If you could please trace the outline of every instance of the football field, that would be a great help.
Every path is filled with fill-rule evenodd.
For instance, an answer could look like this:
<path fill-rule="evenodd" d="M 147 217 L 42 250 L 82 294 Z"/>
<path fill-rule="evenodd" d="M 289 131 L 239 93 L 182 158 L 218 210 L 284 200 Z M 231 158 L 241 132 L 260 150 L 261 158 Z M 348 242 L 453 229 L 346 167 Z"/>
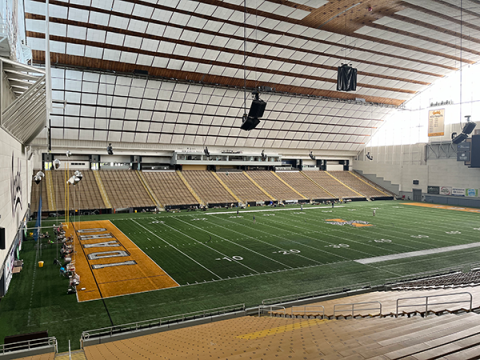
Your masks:
<path fill-rule="evenodd" d="M 294 205 L 283 208 L 258 207 L 241 210 L 221 210 L 152 214 L 121 214 L 71 217 L 81 243 L 77 243 L 76 256 L 84 254 L 83 271 L 79 294 L 85 292 L 85 301 L 79 301 L 75 295 L 67 295 L 68 279 L 61 276 L 52 259 L 58 258 L 59 245 L 42 242 L 40 252 L 32 239 L 25 240 L 20 256 L 26 262 L 20 274 L 14 274 L 9 291 L 0 303 L 0 341 L 6 335 L 47 330 L 58 339 L 61 351 L 66 349 L 70 338 L 73 348 L 79 348 L 78 340 L 82 331 L 236 304 L 256 306 L 266 299 L 340 287 L 348 288 L 360 283 L 383 284 L 386 280 L 413 274 L 459 266 L 467 270 L 480 264 L 480 210 L 435 206 L 423 203 L 411 204 L 399 201 L 375 201 L 371 202 L 352 202 L 332 207 L 328 206 Z M 42 221 L 45 229 L 61 220 Z M 89 284 L 97 283 L 99 296 L 94 291 Z M 101 248 L 106 242 L 119 248 Z M 46 262 L 41 269 L 37 265 L 38 260 Z"/>
<path fill-rule="evenodd" d="M 393 202 L 354 202 L 334 207 L 326 206 L 304 206 L 302 210 L 298 208 L 256 208 L 249 210 L 218 212 L 197 212 L 137 219 L 127 218 L 112 220 L 113 224 L 121 230 L 174 279 L 181 285 L 220 281 L 248 276 L 260 276 L 267 273 L 295 271 L 310 267 L 321 269 L 324 265 L 389 255 L 441 248 L 478 242 L 480 235 L 479 214 L 462 212 L 455 209 L 426 208 Z M 411 261 L 416 260 L 418 254 L 406 255 Z M 385 268 L 392 276 L 403 275 Z M 437 256 L 447 257 L 453 254 L 443 253 Z M 474 247 L 470 251 L 480 251 Z"/>

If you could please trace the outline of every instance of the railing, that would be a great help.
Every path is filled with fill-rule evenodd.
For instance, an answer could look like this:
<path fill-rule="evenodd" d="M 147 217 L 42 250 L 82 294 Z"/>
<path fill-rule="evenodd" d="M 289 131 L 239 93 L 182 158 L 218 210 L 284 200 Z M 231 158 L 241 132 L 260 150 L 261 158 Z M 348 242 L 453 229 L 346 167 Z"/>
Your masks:
<path fill-rule="evenodd" d="M 262 301 L 262 305 L 264 305 L 280 303 L 316 297 L 330 295 L 334 294 L 341 293 L 353 290 L 358 290 L 371 287 L 371 283 L 361 283 L 359 284 L 350 285 L 346 286 L 314 291 L 292 295 L 288 295 L 280 297 L 274 298 L 266 299 Z"/>
<path fill-rule="evenodd" d="M 130 323 L 86 331 L 82 332 L 81 343 L 82 349 L 84 341 L 93 338 L 106 336 L 110 337 L 114 335 L 126 332 L 130 332 L 165 326 L 166 327 L 173 323 L 178 323 L 193 320 L 222 315 L 228 313 L 245 312 L 245 304 L 237 304 L 235 305 L 228 306 L 182 314 L 147 320 Z"/>
<path fill-rule="evenodd" d="M 355 315 L 355 310 L 360 311 L 368 311 L 373 310 L 378 311 L 378 316 L 382 314 L 382 304 L 378 301 L 372 301 L 370 302 L 363 302 L 347 304 L 335 304 L 334 307 L 334 316 L 336 316 L 337 312 L 342 312 L 346 310 L 348 310 L 352 317 Z M 379 306 L 371 307 L 362 307 L 362 305 L 372 305 L 370 304 L 374 304 Z M 347 315 L 344 313 L 342 313 L 342 315 Z"/>
<path fill-rule="evenodd" d="M 276 308 L 280 310 L 281 312 L 283 309 L 283 316 L 285 319 L 286 315 L 286 310 L 284 306 L 270 305 L 266 306 L 264 305 L 260 305 L 258 308 L 258 316 L 260 316 L 265 313 L 266 310 L 270 317 L 273 317 L 273 311 L 277 311 L 273 308 Z"/>
<path fill-rule="evenodd" d="M 325 307 L 321 305 L 312 305 L 310 306 L 293 306 L 291 309 L 291 314 L 293 317 L 294 313 L 296 314 L 302 314 L 304 317 L 307 313 L 307 309 L 308 311 L 308 313 L 317 313 L 315 310 L 315 309 L 320 308 L 322 309 L 321 314 L 323 320 L 325 316 Z M 295 308 L 302 309 L 303 309 L 303 315 L 301 311 L 294 311 Z M 314 311 L 311 311 L 312 308 Z M 320 314 L 320 311 L 317 312 Z"/>
<path fill-rule="evenodd" d="M 428 314 L 428 310 L 429 306 L 446 305 L 456 304 L 463 303 L 469 303 L 469 311 L 472 311 L 472 306 L 473 298 L 471 293 L 467 292 L 459 292 L 461 293 L 456 293 L 436 295 L 413 297 L 400 298 L 396 300 L 396 317 L 398 317 L 399 312 L 399 308 L 416 307 L 425 307 L 425 316 L 429 315 Z M 441 302 L 429 303 L 429 299 L 450 296 L 455 296 L 462 295 L 464 294 L 469 296 L 469 300 L 457 300 L 445 302 Z M 400 300 L 412 300 L 414 299 L 425 299 L 425 303 L 419 304 L 415 304 L 399 305 Z"/>
<path fill-rule="evenodd" d="M 13 343 L 0 345 L 0 358 L 5 355 L 10 355 L 14 352 L 26 351 L 40 348 L 41 347 L 52 347 L 52 351 L 56 353 L 58 352 L 58 348 L 57 341 L 55 337 L 48 337 L 48 338 L 29 340 L 21 341 Z"/>

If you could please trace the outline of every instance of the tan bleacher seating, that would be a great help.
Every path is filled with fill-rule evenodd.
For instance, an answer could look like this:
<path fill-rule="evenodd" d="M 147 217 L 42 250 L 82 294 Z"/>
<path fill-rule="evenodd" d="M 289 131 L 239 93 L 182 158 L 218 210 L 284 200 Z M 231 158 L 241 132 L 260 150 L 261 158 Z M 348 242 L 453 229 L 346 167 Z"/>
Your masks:
<path fill-rule="evenodd" d="M 155 207 L 154 203 L 148 194 L 135 171 L 129 170 L 107 170 L 99 172 L 110 202 L 115 209 L 119 208 L 140 207 Z"/>
<path fill-rule="evenodd" d="M 182 181 L 176 172 L 173 171 L 169 172 L 161 171 L 159 172 L 143 172 L 144 177 L 157 198 L 163 206 L 182 205 L 196 205 L 198 202 L 191 193 Z"/>
<path fill-rule="evenodd" d="M 248 171 L 247 174 L 261 187 L 268 193 L 277 200 L 303 200 L 303 198 L 286 185 L 275 176 L 272 172 L 268 171 Z"/>
<path fill-rule="evenodd" d="M 43 354 L 31 356 L 19 358 L 18 360 L 53 360 L 56 358 L 56 354 L 52 352 L 52 353 Z"/>
<path fill-rule="evenodd" d="M 31 211 L 35 213 L 38 209 L 40 192 L 40 189 L 42 189 L 42 212 L 44 211 L 48 211 L 48 201 L 47 197 L 48 197 L 47 193 L 46 180 L 44 179 L 38 184 L 36 184 L 32 176 L 32 181 L 31 202 Z M 34 170 L 33 174 L 35 175 L 39 170 Z"/>
<path fill-rule="evenodd" d="M 271 201 L 251 180 L 247 178 L 243 172 L 231 172 L 229 173 L 217 172 L 217 174 L 220 178 L 232 191 L 238 198 L 244 202 L 265 201 Z"/>
<path fill-rule="evenodd" d="M 385 197 L 386 195 L 380 191 L 362 181 L 353 175 L 348 171 L 330 171 L 329 173 L 338 179 L 351 188 L 360 193 L 366 196 L 371 197 Z"/>
<path fill-rule="evenodd" d="M 307 171 L 309 172 L 304 172 L 307 176 L 324 188 L 329 192 L 337 197 L 342 198 L 361 198 L 365 196 L 359 195 L 342 184 L 338 181 L 334 179 L 325 172 L 323 171 Z"/>
<path fill-rule="evenodd" d="M 275 173 L 291 186 L 300 193 L 306 197 L 310 199 L 332 199 L 334 198 L 317 185 L 307 178 L 300 172 L 280 172 Z"/>
<path fill-rule="evenodd" d="M 382 192 L 386 193 L 389 196 L 395 196 L 396 194 L 388 190 L 376 183 L 370 180 L 361 174 L 356 171 L 353 171 L 353 172 L 356 176 L 360 178 L 364 181 L 371 185 Z"/>
<path fill-rule="evenodd" d="M 338 320 L 307 319 L 264 316 L 248 316 L 148 335 L 91 346 L 84 347 L 87 360 L 151 358 L 154 353 L 156 358 L 181 359 L 326 359 L 395 359 L 405 356 L 414 359 L 429 359 L 447 355 L 452 359 L 467 359 L 468 350 L 480 345 L 480 316 L 474 313 L 465 313 L 458 315 L 399 317 Z M 342 298 L 341 302 L 348 302 L 350 298 Z"/>
<path fill-rule="evenodd" d="M 182 174 L 198 196 L 206 203 L 212 204 L 217 203 L 237 203 L 233 196 L 229 193 L 210 171 L 192 170 L 190 171 L 183 171 Z"/>
<path fill-rule="evenodd" d="M 102 209 L 106 208 L 102 199 L 92 170 L 80 170 L 84 178 L 75 186 L 69 185 L 69 210 L 82 209 L 89 210 L 98 209 Z M 57 209 L 58 210 L 65 210 L 65 189 L 66 181 L 75 174 L 75 170 L 69 170 L 66 176 L 64 170 L 52 170 L 52 176 L 54 191 L 54 197 Z M 45 199 L 44 197 L 43 203 L 45 203 Z"/>

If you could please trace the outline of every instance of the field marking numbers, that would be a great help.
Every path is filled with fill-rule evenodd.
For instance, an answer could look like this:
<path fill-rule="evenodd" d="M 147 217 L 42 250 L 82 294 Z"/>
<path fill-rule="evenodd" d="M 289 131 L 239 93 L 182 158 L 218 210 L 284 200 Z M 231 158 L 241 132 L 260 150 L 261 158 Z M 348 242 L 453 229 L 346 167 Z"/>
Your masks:
<path fill-rule="evenodd" d="M 284 255 L 295 254 L 302 252 L 299 250 L 293 249 L 289 249 L 291 250 L 282 250 L 272 252 L 274 253 L 279 253 Z"/>
<path fill-rule="evenodd" d="M 411 235 L 412 238 L 429 238 L 429 236 L 427 235 Z"/>
<path fill-rule="evenodd" d="M 448 234 L 461 234 L 461 232 L 459 231 L 451 231 L 447 232 L 444 233 Z"/>
<path fill-rule="evenodd" d="M 156 220 L 156 221 L 151 222 L 151 224 L 164 224 L 164 221 L 160 221 Z"/>
<path fill-rule="evenodd" d="M 222 277 L 221 277 L 194 259 L 177 248 L 173 245 L 145 227 L 136 221 L 132 219 L 130 220 L 132 221 L 144 229 L 149 232 L 154 236 L 158 238 L 163 241 L 186 257 L 193 261 L 209 272 L 214 275 L 220 279 L 222 279 Z"/>
<path fill-rule="evenodd" d="M 243 259 L 243 257 L 239 256 L 233 256 L 230 258 L 227 256 L 226 256 L 222 258 L 217 258 L 214 260 L 226 260 L 231 262 L 232 261 L 242 261 Z"/>
<path fill-rule="evenodd" d="M 380 243 L 392 243 L 392 240 L 386 239 L 376 239 L 374 240 L 373 241 L 373 242 Z M 371 242 L 370 240 L 369 242 Z"/>
<path fill-rule="evenodd" d="M 332 244 L 330 245 L 325 245 L 325 247 L 329 247 L 337 249 L 340 248 L 347 248 L 351 247 L 347 244 Z"/>
<path fill-rule="evenodd" d="M 207 221 L 207 219 L 205 218 L 195 218 L 191 219 L 191 221 Z"/>

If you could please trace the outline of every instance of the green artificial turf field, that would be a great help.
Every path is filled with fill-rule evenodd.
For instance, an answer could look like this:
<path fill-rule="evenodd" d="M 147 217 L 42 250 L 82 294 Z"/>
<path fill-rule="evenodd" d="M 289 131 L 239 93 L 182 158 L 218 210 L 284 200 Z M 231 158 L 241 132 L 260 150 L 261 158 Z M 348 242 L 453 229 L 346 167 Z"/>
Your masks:
<path fill-rule="evenodd" d="M 66 294 L 68 280 L 59 276 L 59 268 L 52 264 L 58 250 L 56 245 L 43 245 L 40 256 L 32 240 L 25 242 L 20 256 L 26 261 L 22 272 L 14 276 L 7 296 L 0 301 L 0 342 L 7 335 L 45 330 L 59 340 L 60 350 L 66 350 L 70 338 L 73 348 L 78 348 L 81 331 L 86 330 L 241 303 L 251 306 L 259 305 L 263 299 L 361 283 L 381 284 L 386 279 L 438 269 L 478 262 L 480 247 L 373 263 L 364 265 L 353 260 L 478 242 L 480 237 L 480 215 L 475 213 L 404 205 L 401 201 L 376 201 L 372 202 L 354 202 L 334 207 L 305 205 L 302 212 L 298 206 L 283 208 L 248 208 L 237 215 L 236 211 L 183 212 L 179 214 L 123 214 L 76 217 L 79 221 L 108 219 L 133 241 L 180 285 L 180 287 L 81 303 L 77 303 L 75 296 Z M 329 224 L 326 219 L 356 220 L 369 223 L 374 226 L 359 227 Z M 43 269 L 36 266 L 36 260 L 46 261 Z M 43 221 L 42 226 L 52 225 L 56 221 Z"/>

